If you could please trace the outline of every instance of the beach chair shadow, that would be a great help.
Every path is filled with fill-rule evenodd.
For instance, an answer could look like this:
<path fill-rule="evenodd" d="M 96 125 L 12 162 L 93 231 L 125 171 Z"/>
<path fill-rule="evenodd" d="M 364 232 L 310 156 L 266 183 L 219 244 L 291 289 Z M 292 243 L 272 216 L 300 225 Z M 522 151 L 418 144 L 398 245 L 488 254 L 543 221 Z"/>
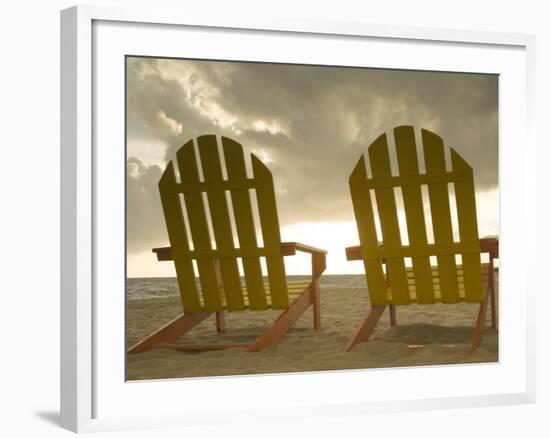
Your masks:
<path fill-rule="evenodd" d="M 217 138 L 213 134 L 196 138 L 197 158 L 193 139 L 181 147 L 176 154 L 180 183 L 176 179 L 173 161 L 169 162 L 159 182 L 160 195 L 171 247 L 153 248 L 159 261 L 173 261 L 177 276 L 183 310 L 182 314 L 128 349 L 128 353 L 136 353 L 155 347 L 166 347 L 181 350 L 202 350 L 244 347 L 249 351 L 258 351 L 279 341 L 301 315 L 312 305 L 314 330 L 320 329 L 320 294 L 319 279 L 326 266 L 326 251 L 295 242 L 281 242 L 272 175 L 268 168 L 253 154 L 251 154 L 253 178 L 247 176 L 242 146 L 229 138 L 221 137 L 221 146 L 228 179 L 224 179 Z M 175 341 L 211 315 L 215 313 L 217 332 L 226 332 L 224 311 L 262 311 L 270 308 L 284 310 L 276 319 L 253 343 L 179 343 Z M 297 251 L 311 254 L 312 276 L 308 281 L 287 281 L 283 257 L 295 255 Z M 255 190 L 258 214 L 264 246 L 258 246 L 250 192 Z M 233 216 L 239 244 L 235 246 L 230 216 Z M 263 278 L 260 257 L 266 258 L 267 280 Z M 245 280 L 241 280 L 238 264 L 240 258 Z M 199 285 L 195 278 L 195 268 L 198 273 Z M 227 191 L 232 201 L 228 204 Z"/>
<path fill-rule="evenodd" d="M 420 173 L 413 126 L 400 126 L 393 130 L 399 175 L 392 176 L 387 135 L 382 133 L 368 148 L 371 177 L 367 175 L 365 157 L 361 156 L 350 177 L 349 182 L 360 245 L 346 248 L 347 260 L 363 260 L 371 305 L 371 309 L 347 345 L 346 351 L 350 351 L 355 345 L 368 340 L 385 308 L 389 306 L 391 327 L 397 325 L 396 310 L 397 305 L 471 302 L 480 303 L 471 343 L 471 354 L 480 345 L 489 299 L 491 303 L 491 324 L 496 329 L 494 259 L 498 257 L 498 239 L 494 237 L 479 239 L 478 234 L 473 173 L 472 169 L 452 147 L 450 151 L 452 170 L 447 172 L 443 140 L 428 130 L 421 130 L 422 145 L 426 172 Z M 400 189 L 406 218 L 407 245 L 403 244 L 397 213 L 395 189 Z M 448 186 L 454 184 L 459 235 L 459 241 L 454 242 Z M 422 187 L 427 187 L 427 197 L 433 230 L 434 243 L 428 243 L 425 218 L 426 206 L 422 194 Z M 481 253 L 489 253 L 489 263 L 481 263 Z M 376 221 L 380 227 L 382 239 L 377 236 Z"/>

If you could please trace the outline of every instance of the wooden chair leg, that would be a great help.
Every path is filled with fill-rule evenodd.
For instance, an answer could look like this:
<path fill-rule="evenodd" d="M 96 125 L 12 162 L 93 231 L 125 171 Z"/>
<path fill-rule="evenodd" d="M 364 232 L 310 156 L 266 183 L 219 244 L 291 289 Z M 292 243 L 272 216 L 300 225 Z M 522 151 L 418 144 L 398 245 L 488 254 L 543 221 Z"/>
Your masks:
<path fill-rule="evenodd" d="M 224 333 L 226 330 L 226 326 L 225 315 L 223 311 L 219 311 L 221 312 L 216 312 L 216 328 L 218 333 Z"/>
<path fill-rule="evenodd" d="M 368 314 L 357 330 L 355 334 L 351 339 L 348 344 L 345 351 L 349 351 L 357 344 L 361 342 L 367 341 L 373 331 L 385 308 L 385 306 L 373 306 Z"/>
<path fill-rule="evenodd" d="M 172 342 L 190 330 L 212 314 L 209 312 L 197 312 L 193 313 L 183 314 L 179 316 L 137 343 L 127 350 L 128 353 L 138 353 L 152 348 L 155 344 Z"/>
<path fill-rule="evenodd" d="M 396 309 L 395 305 L 390 304 L 389 306 L 390 322 L 391 327 L 393 327 L 397 325 L 396 310 Z"/>
<path fill-rule="evenodd" d="M 312 253 L 311 259 L 312 269 L 312 285 L 311 292 L 312 296 L 313 312 L 313 325 L 315 330 L 320 330 L 321 326 L 320 307 L 320 282 L 319 278 L 326 268 L 326 254 L 322 253 Z"/>
<path fill-rule="evenodd" d="M 480 304 L 476 324 L 474 328 L 470 353 L 474 353 L 477 349 L 480 344 L 485 324 L 486 315 L 487 311 L 489 297 L 489 293 L 486 293 L 484 300 Z"/>
<path fill-rule="evenodd" d="M 491 326 L 493 329 L 497 329 L 496 314 L 496 296 L 494 276 L 494 264 L 493 259 L 491 256 L 489 267 L 489 284 L 491 307 Z"/>
<path fill-rule="evenodd" d="M 313 324 L 314 330 L 320 330 L 321 326 L 320 311 L 320 291 L 319 280 L 315 279 L 312 284 L 311 292 L 312 296 L 313 318 Z"/>
<path fill-rule="evenodd" d="M 312 303 L 312 284 L 305 291 L 293 301 L 289 308 L 282 312 L 269 328 L 265 330 L 255 342 L 247 348 L 247 351 L 252 352 L 256 352 L 268 346 L 278 342 L 283 336 L 307 309 Z"/>
<path fill-rule="evenodd" d="M 490 292 L 491 308 L 491 328 L 495 329 L 497 328 L 496 313 L 496 301 L 495 292 L 494 288 L 491 288 Z"/>
<path fill-rule="evenodd" d="M 389 306 L 390 323 L 391 327 L 397 326 L 396 311 L 395 305 L 391 304 Z M 388 273 L 386 273 L 385 280 L 385 285 L 387 289 L 390 285 L 390 281 Z"/>

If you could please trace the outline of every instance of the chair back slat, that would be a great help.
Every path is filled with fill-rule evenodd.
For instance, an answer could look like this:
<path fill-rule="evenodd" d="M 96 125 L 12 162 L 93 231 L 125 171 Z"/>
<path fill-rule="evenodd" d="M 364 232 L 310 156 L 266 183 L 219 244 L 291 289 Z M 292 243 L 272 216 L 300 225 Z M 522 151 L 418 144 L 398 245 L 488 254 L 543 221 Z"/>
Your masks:
<path fill-rule="evenodd" d="M 433 228 L 434 240 L 436 244 L 453 244 L 453 235 L 450 208 L 448 187 L 446 182 L 434 183 L 428 184 L 428 191 Z M 454 253 L 447 255 L 438 255 L 437 260 L 442 298 L 443 303 L 454 303 L 460 301 L 458 285 L 456 262 Z M 436 172 L 444 172 L 446 169 L 444 148 L 442 139 L 434 133 L 426 130 L 422 130 L 422 139 L 426 170 L 427 173 Z"/>
<path fill-rule="evenodd" d="M 461 207 L 457 210 L 460 240 L 464 242 L 467 241 L 478 242 L 479 238 L 477 224 L 477 216 L 475 198 L 475 192 L 473 180 L 473 169 L 462 158 L 455 150 L 451 148 L 451 159 L 453 170 L 460 172 L 464 176 L 455 185 L 455 193 L 457 205 Z M 481 279 L 481 259 L 479 253 L 462 253 L 462 268 L 464 277 L 465 297 L 466 301 L 478 302 L 483 300 L 483 285 Z"/>
<path fill-rule="evenodd" d="M 258 181 L 258 187 L 256 190 L 259 216 L 262 232 L 264 246 L 268 248 L 280 248 L 281 241 L 279 223 L 278 219 L 272 175 L 269 169 L 252 153 L 252 166 L 254 178 Z M 266 262 L 270 287 L 272 308 L 277 309 L 288 308 L 289 304 L 285 270 L 284 262 L 282 255 L 266 256 Z"/>
<path fill-rule="evenodd" d="M 222 251 L 227 250 L 233 250 L 235 248 L 227 203 L 226 192 L 222 190 L 207 191 L 207 197 L 214 236 L 217 249 Z M 221 258 L 219 261 L 219 267 L 227 306 L 232 309 L 240 310 L 245 308 L 238 266 L 236 258 Z M 216 136 L 212 135 L 205 135 L 197 138 L 199 154 L 205 183 L 224 181 L 223 178 Z"/>
<path fill-rule="evenodd" d="M 411 185 L 403 184 L 402 191 L 407 227 L 407 232 L 410 246 L 416 248 L 427 244 L 427 235 L 421 189 L 420 185 Z M 394 129 L 394 136 L 399 173 L 401 177 L 413 179 L 419 175 L 419 169 L 414 130 L 412 126 L 404 126 Z M 417 294 L 417 302 L 424 304 L 435 303 L 435 298 L 429 256 L 416 255 L 411 258 Z"/>
<path fill-rule="evenodd" d="M 422 129 L 421 134 L 426 172 L 420 175 L 414 128 L 410 126 L 402 126 L 394 129 L 395 146 L 399 175 L 392 176 L 386 134 L 380 136 L 368 149 L 372 178 L 367 177 L 364 156 L 360 158 L 350 178 L 350 187 L 371 302 L 374 305 L 420 303 L 427 304 L 437 302 L 454 303 L 462 300 L 476 302 L 482 301 L 484 293 L 482 278 L 481 252 L 478 235 L 473 176 L 472 168 L 451 148 L 452 171 L 446 171 L 445 154 L 442 138 L 428 131 Z M 394 190 L 395 186 L 401 188 L 407 225 L 408 245 L 403 245 L 400 232 Z M 460 241 L 454 242 L 448 185 L 454 183 Z M 434 238 L 434 243 L 428 243 L 422 186 L 427 186 Z M 378 242 L 370 192 L 374 189 L 383 242 Z M 389 286 L 384 282 L 383 263 L 387 265 Z M 462 264 L 457 267 L 455 255 L 462 255 Z M 438 263 L 432 267 L 429 256 L 434 256 Z M 406 267 L 405 258 L 411 258 L 412 267 Z"/>
<path fill-rule="evenodd" d="M 384 246 L 401 246 L 402 244 L 397 214 L 397 210 L 393 188 L 382 187 L 374 189 L 377 204 L 383 242 Z M 389 258 L 385 261 L 388 272 L 388 278 L 391 284 L 391 292 L 393 301 L 400 304 L 408 304 L 410 300 L 405 265 L 403 257 L 397 258 Z M 389 154 L 386 134 L 383 134 L 376 140 L 371 145 L 368 150 L 371 169 L 373 179 L 391 177 L 391 171 Z"/>
<path fill-rule="evenodd" d="M 369 189 L 364 191 L 363 186 L 367 176 L 364 156 L 361 156 L 352 173 L 349 179 L 349 183 L 355 217 L 360 241 L 362 248 L 378 248 L 378 242 L 373 211 Z M 385 305 L 388 301 L 386 294 L 386 285 L 384 275 L 382 259 L 378 258 L 374 259 L 363 257 L 363 261 L 365 270 L 370 300 L 372 305 Z"/>
<path fill-rule="evenodd" d="M 159 182 L 159 191 L 170 242 L 172 248 L 179 248 L 185 251 L 189 250 L 188 238 L 184 224 L 184 219 L 178 193 L 175 189 L 176 180 L 173 163 L 169 162 L 167 167 Z M 191 312 L 196 312 L 200 311 L 202 307 L 196 286 L 194 272 L 191 259 L 182 257 L 177 253 L 173 256 L 183 308 Z"/>
<path fill-rule="evenodd" d="M 228 138 L 222 137 L 221 141 L 223 161 L 219 151 L 217 138 L 213 134 L 196 138 L 196 150 L 193 139 L 182 146 L 176 154 L 180 177 L 180 182 L 176 181 L 173 163 L 169 163 L 159 183 L 167 227 L 171 245 L 171 254 L 175 264 L 184 312 L 234 310 L 250 309 L 261 310 L 269 308 L 286 309 L 289 305 L 289 295 L 284 266 L 272 175 L 258 158 L 252 155 L 253 177 L 247 177 L 242 145 Z M 263 246 L 258 246 L 251 199 L 251 189 L 256 191 Z M 265 257 L 267 269 L 268 285 L 264 283 L 260 258 Z M 193 259 L 196 263 L 200 285 L 200 292 L 196 284 Z M 244 275 L 244 285 L 241 280 L 238 259 L 242 260 Z M 234 217 L 238 246 L 235 241 L 231 213 Z M 187 216 L 183 210 L 179 194 L 183 194 L 183 202 Z M 224 180 L 223 163 L 228 174 Z M 228 205 L 227 191 L 232 201 Z"/>
<path fill-rule="evenodd" d="M 208 227 L 202 193 L 198 192 L 183 192 L 185 203 L 193 245 L 195 250 L 212 250 L 211 239 Z M 222 310 L 222 304 L 220 290 L 216 273 L 216 267 L 215 260 L 205 259 L 197 259 L 197 265 L 204 303 L 204 309 L 208 311 L 218 311 Z M 178 162 L 181 182 L 186 184 L 199 182 L 199 175 L 198 171 L 195 151 L 193 141 L 190 141 L 179 149 L 176 155 Z"/>
<path fill-rule="evenodd" d="M 230 191 L 239 243 L 240 250 L 255 252 L 258 248 L 252 211 L 250 194 L 249 190 L 234 189 Z M 266 292 L 265 292 L 259 256 L 250 256 L 248 257 L 243 257 L 242 261 L 250 308 L 254 310 L 261 310 L 267 308 Z M 229 181 L 244 181 L 247 177 L 243 151 L 241 145 L 229 138 L 222 137 L 222 145 L 227 171 Z"/>

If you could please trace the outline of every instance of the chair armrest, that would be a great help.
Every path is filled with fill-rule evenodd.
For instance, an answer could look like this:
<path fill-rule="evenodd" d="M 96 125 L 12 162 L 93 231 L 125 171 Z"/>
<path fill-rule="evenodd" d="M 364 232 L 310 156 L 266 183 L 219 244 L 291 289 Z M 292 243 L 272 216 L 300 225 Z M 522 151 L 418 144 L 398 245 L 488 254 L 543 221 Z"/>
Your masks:
<path fill-rule="evenodd" d="M 499 246 L 498 241 L 498 237 L 493 236 L 490 236 L 479 239 L 480 244 L 481 252 L 488 253 L 494 258 L 498 258 L 498 250 Z M 345 248 L 346 254 L 347 261 L 362 260 L 361 246 L 354 246 Z M 383 246 L 380 242 L 378 246 Z"/>
<path fill-rule="evenodd" d="M 489 253 L 493 258 L 499 258 L 499 245 L 498 236 L 487 236 L 479 239 L 481 251 L 485 253 Z"/>
<path fill-rule="evenodd" d="M 320 249 L 307 245 L 297 242 L 281 242 L 281 252 L 283 256 L 291 255 L 295 255 L 297 251 L 305 252 L 312 254 L 327 254 L 327 250 Z"/>
<path fill-rule="evenodd" d="M 281 255 L 286 256 L 291 255 L 295 255 L 297 251 L 300 251 L 312 254 L 327 254 L 327 251 L 310 246 L 301 243 L 295 242 L 285 242 L 281 244 Z M 172 252 L 171 251 L 171 247 L 161 247 L 157 248 L 153 248 L 152 252 L 156 254 L 158 261 L 168 261 L 173 260 Z"/>
<path fill-rule="evenodd" d="M 349 261 L 359 260 L 363 260 L 361 250 L 361 246 L 354 246 L 350 247 L 346 247 L 345 249 L 346 255 L 346 259 Z"/>
<path fill-rule="evenodd" d="M 280 247 L 282 256 L 286 256 L 295 255 L 297 251 L 305 252 L 311 254 L 312 272 L 312 281 L 317 282 L 319 278 L 326 268 L 326 257 L 327 251 L 296 242 L 283 242 Z"/>
<path fill-rule="evenodd" d="M 358 245 L 357 246 L 347 247 L 345 248 L 347 261 L 350 261 L 363 260 L 362 251 L 361 252 L 361 247 L 362 246 Z M 383 247 L 385 243 L 381 242 L 378 242 L 378 247 Z M 382 262 L 385 263 L 385 259 L 382 259 Z"/>
<path fill-rule="evenodd" d="M 159 261 L 168 261 L 173 260 L 172 252 L 171 251 L 171 247 L 161 247 L 157 248 L 153 248 L 151 252 L 156 253 L 158 262 Z"/>

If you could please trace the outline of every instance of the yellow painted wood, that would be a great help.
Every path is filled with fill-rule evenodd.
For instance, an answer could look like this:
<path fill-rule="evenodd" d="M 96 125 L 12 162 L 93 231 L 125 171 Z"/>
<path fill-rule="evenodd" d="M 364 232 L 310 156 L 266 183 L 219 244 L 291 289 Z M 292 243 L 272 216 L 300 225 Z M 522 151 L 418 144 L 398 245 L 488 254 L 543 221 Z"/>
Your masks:
<path fill-rule="evenodd" d="M 449 197 L 447 182 L 428 184 L 428 190 L 434 235 L 435 244 L 449 244 L 453 243 L 452 225 L 450 212 Z M 437 260 L 440 277 L 440 283 L 442 287 L 442 301 L 446 303 L 453 303 L 461 301 L 458 291 L 458 286 L 456 265 L 454 253 L 449 255 L 438 255 Z M 439 172 L 443 172 L 446 170 L 443 143 L 442 139 L 434 133 L 423 129 L 421 132 L 426 169 L 426 173 Z"/>
<path fill-rule="evenodd" d="M 349 183 L 355 218 L 359 236 L 360 243 L 362 248 L 373 247 L 377 247 L 378 241 L 375 225 L 373 212 L 369 190 L 361 190 L 363 182 L 367 177 L 364 156 L 361 156 L 356 165 L 349 179 Z M 367 259 L 363 258 L 364 265 L 371 304 L 375 306 L 387 305 L 386 287 L 382 262 L 382 259 Z"/>
<path fill-rule="evenodd" d="M 249 179 L 245 178 L 234 181 L 228 181 L 224 180 L 218 181 L 207 181 L 195 183 L 182 183 L 176 184 L 176 189 L 180 192 L 203 192 L 226 191 L 233 189 L 238 189 L 240 190 L 257 188 L 257 183 L 254 179 Z"/>
<path fill-rule="evenodd" d="M 209 233 L 202 195 L 200 192 L 191 192 L 189 193 L 184 193 L 184 199 L 189 220 L 189 226 L 192 237 L 194 248 L 198 250 L 212 250 L 211 237 Z M 206 259 L 198 259 L 197 264 L 204 303 L 204 310 L 211 311 L 218 311 L 222 310 L 222 306 L 219 288 L 214 266 L 213 261 Z M 199 182 L 199 177 L 195 152 L 193 142 L 189 141 L 177 151 L 177 157 L 179 168 L 181 183 L 194 183 Z"/>
<path fill-rule="evenodd" d="M 436 287 L 434 289 L 434 298 L 432 303 L 419 302 L 417 298 L 417 291 L 415 287 L 410 287 L 409 290 L 410 300 L 410 304 L 427 304 L 444 303 L 441 296 L 441 292 L 440 288 Z M 461 300 L 465 302 L 465 295 L 464 288 L 459 288 L 458 292 Z M 387 293 L 388 298 L 388 302 L 392 302 L 391 293 L 391 288 L 388 288 Z"/>
<path fill-rule="evenodd" d="M 455 182 L 455 192 L 456 198 L 460 240 L 463 241 L 474 241 L 479 242 L 479 238 L 477 226 L 477 219 L 473 173 L 472 169 L 455 150 L 451 148 L 451 159 L 453 170 L 460 172 L 463 176 L 459 181 Z M 481 250 L 478 243 L 479 252 L 475 254 L 470 253 L 466 254 L 462 254 L 462 261 L 466 296 L 465 297 L 466 301 L 475 302 L 482 302 L 484 297 L 483 286 L 481 279 L 481 259 L 480 254 Z"/>
<path fill-rule="evenodd" d="M 258 180 L 260 187 L 256 190 L 259 214 L 263 238 L 264 246 L 273 248 L 280 247 L 280 232 L 276 204 L 272 175 L 268 168 L 252 153 L 252 165 L 254 178 Z M 285 269 L 282 255 L 266 257 L 266 262 L 270 286 L 272 307 L 276 309 L 285 309 L 289 307 Z"/>
<path fill-rule="evenodd" d="M 436 266 L 431 266 L 432 275 L 433 281 L 438 281 L 439 277 L 439 272 Z M 459 283 L 464 276 L 463 272 L 462 265 L 457 265 L 457 278 L 459 279 Z M 487 268 L 488 264 L 482 263 L 481 266 L 481 276 L 483 277 L 488 276 Z M 414 279 L 414 273 L 413 268 L 407 267 L 407 275 L 409 279 Z"/>
<path fill-rule="evenodd" d="M 289 295 L 297 292 L 297 291 L 301 292 L 302 291 L 311 284 L 311 279 L 306 280 L 287 280 L 287 286 Z M 264 280 L 263 282 L 265 290 L 268 291 L 270 290 L 270 286 L 269 281 Z M 247 287 L 243 284 L 243 291 L 248 291 Z"/>
<path fill-rule="evenodd" d="M 409 178 L 413 179 L 418 177 L 419 170 L 414 131 L 413 126 L 402 126 L 394 129 L 394 134 L 399 172 L 404 182 L 402 190 L 409 242 L 413 253 L 417 245 L 427 245 L 427 236 L 421 190 L 420 185 L 405 184 L 405 181 Z M 426 304 L 435 302 L 429 256 L 413 256 L 412 260 L 415 283 L 418 287 L 417 302 Z"/>
<path fill-rule="evenodd" d="M 289 302 L 291 302 L 297 297 L 301 295 L 303 291 L 311 285 L 311 280 L 306 281 L 298 280 L 291 280 L 287 282 L 288 286 L 288 292 Z M 252 310 L 256 310 L 251 306 L 250 301 L 250 294 L 245 285 L 243 285 L 242 289 L 245 303 L 245 308 Z M 267 298 L 267 308 L 272 308 L 271 298 L 269 295 L 270 288 L 269 283 L 264 281 L 263 284 L 265 289 L 268 293 Z M 222 290 L 222 305 L 226 306 L 225 298 Z M 226 309 L 230 311 L 233 311 L 233 309 Z"/>
<path fill-rule="evenodd" d="M 211 259 L 236 258 L 240 257 L 249 258 L 254 258 L 272 256 L 278 256 L 281 252 L 280 246 L 279 248 L 267 248 L 263 247 L 261 248 L 237 248 L 231 249 L 227 248 L 221 249 L 199 250 L 172 250 L 171 254 L 177 253 L 181 256 L 184 256 L 193 259 Z"/>
<path fill-rule="evenodd" d="M 176 183 L 175 174 L 172 162 L 170 161 L 159 182 L 159 191 L 170 242 L 172 248 L 176 248 L 184 251 L 189 250 L 188 238 L 186 231 L 178 192 L 173 188 Z M 176 270 L 182 305 L 185 313 L 202 311 L 202 307 L 195 282 L 194 273 L 191 258 L 174 256 L 174 265 Z"/>
<path fill-rule="evenodd" d="M 371 247 L 361 249 L 362 257 L 368 259 L 405 257 L 424 256 L 432 256 L 455 254 L 477 254 L 479 251 L 479 240 L 475 242 L 441 243 L 437 244 L 425 244 L 405 245 L 401 246 L 397 245 L 392 246 L 388 245 L 380 246 L 375 248 Z"/>
<path fill-rule="evenodd" d="M 215 240 L 217 249 L 221 251 L 226 250 L 230 251 L 235 249 L 225 191 L 214 190 L 206 192 Z M 204 179 L 205 183 L 218 183 L 223 181 L 220 159 L 218 149 L 217 140 L 215 135 L 207 135 L 198 137 L 197 141 Z M 244 302 L 241 290 L 240 277 L 236 258 L 220 258 L 219 262 L 222 280 L 228 308 L 235 310 L 239 310 L 244 309 Z"/>
<path fill-rule="evenodd" d="M 228 172 L 228 181 L 223 180 L 220 157 L 215 136 L 203 136 L 196 139 L 205 180 L 201 182 L 192 140 L 181 148 L 177 154 L 181 182 L 176 184 L 172 164 L 171 202 L 179 201 L 178 192 L 182 192 L 189 219 L 189 227 L 194 248 L 189 249 L 181 206 L 176 202 L 179 207 L 179 231 L 185 244 L 172 246 L 171 254 L 174 259 L 183 261 L 187 271 L 181 275 L 179 280 L 195 290 L 195 303 L 183 308 L 212 311 L 249 309 L 256 310 L 269 308 L 286 309 L 298 286 L 288 289 L 281 250 L 280 234 L 271 172 L 256 157 L 252 156 L 254 179 L 247 178 L 242 148 L 238 143 L 226 138 L 221 140 Z M 257 245 L 249 192 L 250 187 L 256 187 L 261 226 L 265 246 L 259 249 Z M 238 249 L 234 244 L 225 190 L 229 190 L 232 198 L 239 241 Z M 191 260 L 197 261 L 203 303 L 202 307 L 194 280 Z M 269 288 L 264 285 L 259 256 L 265 256 L 268 270 Z M 202 193 L 206 193 L 214 236 L 210 236 Z M 236 260 L 242 256 L 246 286 L 242 287 Z M 216 263 L 220 266 L 220 278 L 216 277 Z M 211 240 L 215 236 L 216 249 L 212 249 Z"/>
<path fill-rule="evenodd" d="M 378 177 L 374 179 L 368 179 L 364 180 L 361 186 L 362 190 L 367 190 L 371 189 L 415 186 L 435 182 L 455 182 L 460 180 L 461 176 L 460 172 L 436 172 L 429 174 L 404 175 L 382 177 Z M 413 128 L 406 126 L 395 128 L 400 131 L 404 128 Z"/>
<path fill-rule="evenodd" d="M 248 252 L 252 253 L 258 251 L 257 243 L 249 190 L 242 190 L 237 187 L 233 187 L 231 191 L 231 196 L 240 249 L 244 252 Z M 243 256 L 242 261 L 246 286 L 248 290 L 248 299 L 250 304 L 250 308 L 256 310 L 266 309 L 268 305 L 267 302 L 259 255 Z M 222 137 L 222 145 L 228 177 L 233 182 L 246 179 L 246 170 L 242 146 L 236 142 L 228 138 Z M 277 251 L 274 255 L 280 254 L 280 246 Z M 264 251 L 263 256 L 268 253 Z"/>
<path fill-rule="evenodd" d="M 417 292 L 420 288 L 414 283 L 414 273 L 412 268 L 407 268 L 407 272 L 409 280 L 409 287 L 411 302 L 419 304 L 427 304 L 420 302 L 417 298 Z M 442 302 L 441 291 L 441 287 L 439 283 L 438 272 L 437 268 L 432 267 L 434 298 L 434 302 Z M 464 278 L 461 273 L 462 271 L 462 265 L 458 265 L 457 270 L 459 272 L 458 281 L 458 292 L 461 301 L 468 301 L 466 295 L 467 287 L 464 282 Z M 484 262 L 481 266 L 481 281 L 487 282 L 490 270 L 490 265 Z M 391 301 L 391 288 L 388 288 L 387 292 Z"/>
<path fill-rule="evenodd" d="M 383 244 L 391 246 L 402 246 L 398 220 L 394 192 L 392 188 L 376 188 L 375 193 L 383 239 Z M 410 303 L 406 273 L 405 269 L 404 258 L 400 257 L 386 259 L 389 279 L 392 289 L 392 304 L 406 304 Z M 391 171 L 389 155 L 386 135 L 384 134 L 371 144 L 368 150 L 373 180 L 379 177 L 385 178 L 391 176 Z"/>
<path fill-rule="evenodd" d="M 361 244 L 361 256 L 365 265 L 370 296 L 373 305 L 418 303 L 427 304 L 435 302 L 452 303 L 460 301 L 482 302 L 484 294 L 483 281 L 488 276 L 481 263 L 475 203 L 475 195 L 472 168 L 451 148 L 452 171 L 446 171 L 443 143 L 440 137 L 426 130 L 422 130 L 422 137 L 427 174 L 419 174 L 413 127 L 401 126 L 394 130 L 399 176 L 391 176 L 386 138 L 383 134 L 368 148 L 374 178 L 367 179 L 363 157 L 359 160 L 350 178 L 350 187 Z M 401 187 L 405 208 L 409 245 L 403 246 L 400 240 L 393 187 Z M 433 223 L 435 243 L 428 245 L 421 191 L 421 184 L 427 184 Z M 453 242 L 453 238 L 448 189 L 448 183 L 454 183 L 455 187 L 460 235 L 460 242 Z M 375 229 L 369 189 L 375 190 L 383 237 L 383 245 L 379 245 Z M 412 267 L 395 266 L 395 261 L 406 257 L 412 257 Z M 384 259 L 387 263 L 389 286 L 384 285 L 382 265 Z M 436 255 L 438 266 L 430 266 L 429 256 Z M 455 258 L 457 254 L 461 255 L 462 265 L 457 266 Z M 408 290 L 406 298 L 402 289 Z"/>

